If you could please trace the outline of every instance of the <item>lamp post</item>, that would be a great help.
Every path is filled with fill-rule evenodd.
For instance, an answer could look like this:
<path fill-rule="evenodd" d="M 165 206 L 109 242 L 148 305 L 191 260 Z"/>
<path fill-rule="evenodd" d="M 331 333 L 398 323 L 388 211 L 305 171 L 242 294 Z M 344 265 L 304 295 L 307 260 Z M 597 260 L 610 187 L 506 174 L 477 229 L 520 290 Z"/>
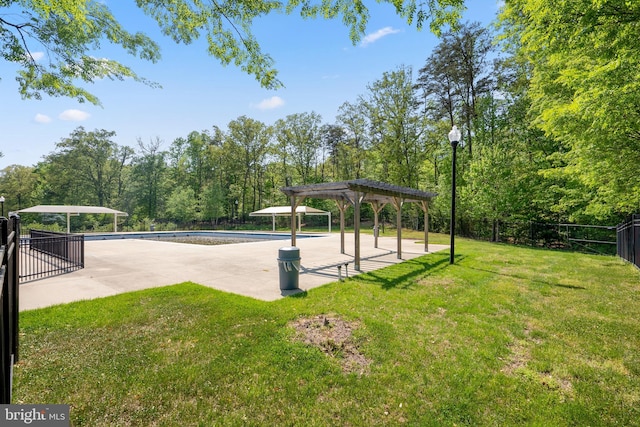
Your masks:
<path fill-rule="evenodd" d="M 5 200 L 4 196 L 0 196 L 1 213 L 0 216 L 3 217 L 4 217 L 4 204 Z"/>
<path fill-rule="evenodd" d="M 457 147 L 461 138 L 461 131 L 454 125 L 448 134 L 448 138 L 452 147 L 452 174 L 451 207 L 450 234 L 450 264 L 454 264 L 454 252 L 455 224 L 456 191 L 456 157 Z"/>

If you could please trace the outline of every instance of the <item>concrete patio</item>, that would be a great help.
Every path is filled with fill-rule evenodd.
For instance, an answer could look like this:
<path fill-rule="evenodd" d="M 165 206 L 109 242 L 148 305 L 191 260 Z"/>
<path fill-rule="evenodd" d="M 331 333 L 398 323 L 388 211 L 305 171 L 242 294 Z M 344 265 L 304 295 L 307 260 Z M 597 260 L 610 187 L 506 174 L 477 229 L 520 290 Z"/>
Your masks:
<path fill-rule="evenodd" d="M 189 281 L 220 290 L 267 301 L 272 301 L 299 291 L 281 291 L 279 285 L 278 248 L 289 246 L 290 240 L 278 240 L 211 246 L 146 240 L 123 239 L 121 240 L 85 241 L 85 268 L 71 273 L 20 284 L 20 310 L 27 310 L 75 301 L 104 297 L 126 292 L 175 284 Z M 354 234 L 345 234 L 345 254 L 340 254 L 340 234 L 331 234 L 313 238 L 299 238 L 296 245 L 300 249 L 301 263 L 299 282 L 300 290 L 305 291 L 339 280 L 338 265 L 349 263 L 348 267 L 342 267 L 342 277 L 348 272 L 350 277 L 361 272 L 369 272 L 406 260 L 424 255 L 424 245 L 413 240 L 402 239 L 402 259 L 397 259 L 396 238 L 380 237 L 378 248 L 374 248 L 373 236 L 361 234 L 361 271 L 355 271 L 353 267 Z M 430 252 L 448 249 L 448 245 L 429 245 Z"/>

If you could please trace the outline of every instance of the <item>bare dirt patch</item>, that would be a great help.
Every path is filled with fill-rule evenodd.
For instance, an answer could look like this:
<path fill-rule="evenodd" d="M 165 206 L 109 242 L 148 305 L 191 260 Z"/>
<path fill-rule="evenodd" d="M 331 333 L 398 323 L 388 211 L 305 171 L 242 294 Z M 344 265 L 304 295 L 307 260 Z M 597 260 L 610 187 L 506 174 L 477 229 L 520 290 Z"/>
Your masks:
<path fill-rule="evenodd" d="M 289 324 L 296 330 L 296 339 L 306 344 L 318 348 L 328 356 L 336 359 L 345 373 L 354 373 L 363 374 L 367 373 L 371 361 L 364 356 L 359 350 L 356 342 L 353 336 L 353 331 L 360 326 L 358 322 L 348 322 L 335 316 L 327 315 L 319 315 L 317 316 L 297 319 Z"/>

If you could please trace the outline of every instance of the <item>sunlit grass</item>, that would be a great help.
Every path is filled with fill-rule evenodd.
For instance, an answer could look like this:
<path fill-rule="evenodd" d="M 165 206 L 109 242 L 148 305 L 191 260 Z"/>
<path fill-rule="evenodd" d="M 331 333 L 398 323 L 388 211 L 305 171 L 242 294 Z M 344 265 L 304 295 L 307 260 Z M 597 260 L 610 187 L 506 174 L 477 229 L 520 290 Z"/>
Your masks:
<path fill-rule="evenodd" d="M 454 265 L 450 265 L 446 250 L 270 303 L 228 294 L 190 283 L 21 313 L 21 361 L 15 371 L 14 400 L 24 403 L 70 403 L 73 426 L 130 425 L 317 425 L 640 425 L 640 272 L 615 258 L 551 251 L 459 240 Z M 354 342 L 371 363 L 365 372 L 344 373 L 340 351 L 330 354 L 296 340 L 291 320 L 325 314 L 356 323 Z"/>

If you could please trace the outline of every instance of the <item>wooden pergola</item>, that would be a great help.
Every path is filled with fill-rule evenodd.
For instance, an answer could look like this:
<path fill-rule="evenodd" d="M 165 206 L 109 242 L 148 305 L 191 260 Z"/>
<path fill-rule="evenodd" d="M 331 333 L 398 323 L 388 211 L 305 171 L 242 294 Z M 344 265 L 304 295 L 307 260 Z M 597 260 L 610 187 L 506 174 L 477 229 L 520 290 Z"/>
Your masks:
<path fill-rule="evenodd" d="M 428 203 L 438 194 L 366 179 L 357 179 L 348 181 L 285 187 L 281 188 L 282 192 L 289 196 L 291 204 L 291 245 L 296 246 L 296 233 L 295 212 L 298 205 L 306 198 L 331 199 L 336 201 L 340 215 L 341 245 L 341 253 L 345 253 L 344 243 L 345 221 L 344 212 L 351 204 L 354 208 L 354 262 L 356 270 L 360 270 L 360 208 L 362 203 L 369 203 L 374 211 L 374 246 L 378 248 L 378 238 L 379 214 L 386 204 L 390 203 L 396 208 L 397 240 L 397 258 L 402 259 L 402 232 L 401 221 L 402 207 L 404 203 L 418 203 L 424 212 L 424 250 L 428 253 Z"/>

